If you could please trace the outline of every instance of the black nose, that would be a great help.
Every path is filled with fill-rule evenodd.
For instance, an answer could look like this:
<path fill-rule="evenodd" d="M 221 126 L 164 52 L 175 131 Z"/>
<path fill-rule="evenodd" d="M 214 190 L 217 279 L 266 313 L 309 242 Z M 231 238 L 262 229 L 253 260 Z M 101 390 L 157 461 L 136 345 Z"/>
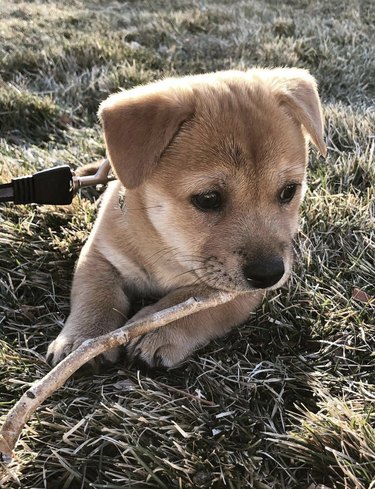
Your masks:
<path fill-rule="evenodd" d="M 256 288 L 266 288 L 276 284 L 283 276 L 285 272 L 284 264 L 281 257 L 274 258 L 270 258 L 249 262 L 244 266 L 243 271 L 245 277 L 249 284 Z"/>

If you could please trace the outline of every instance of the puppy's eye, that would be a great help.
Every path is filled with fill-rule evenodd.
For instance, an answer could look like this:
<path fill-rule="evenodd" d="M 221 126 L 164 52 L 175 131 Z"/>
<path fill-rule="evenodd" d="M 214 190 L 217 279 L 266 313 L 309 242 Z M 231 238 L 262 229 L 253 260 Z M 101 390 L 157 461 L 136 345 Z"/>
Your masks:
<path fill-rule="evenodd" d="M 217 211 L 221 209 L 222 205 L 222 199 L 221 194 L 217 191 L 210 191 L 205 193 L 193 195 L 191 199 L 192 204 L 198 209 L 205 212 Z"/>
<path fill-rule="evenodd" d="M 282 204 L 286 204 L 290 202 L 293 198 L 295 195 L 297 188 L 297 184 L 293 183 L 285 186 L 280 193 L 279 198 L 280 203 Z"/>

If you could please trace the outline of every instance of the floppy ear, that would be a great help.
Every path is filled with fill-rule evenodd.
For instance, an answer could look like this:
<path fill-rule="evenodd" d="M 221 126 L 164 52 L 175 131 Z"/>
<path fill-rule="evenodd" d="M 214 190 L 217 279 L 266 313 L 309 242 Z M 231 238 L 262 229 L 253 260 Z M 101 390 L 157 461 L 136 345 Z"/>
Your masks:
<path fill-rule="evenodd" d="M 162 154 L 179 130 L 183 122 L 192 117 L 194 111 L 193 104 L 193 98 L 187 87 L 179 86 L 177 82 L 170 82 L 166 81 L 122 92 L 111 96 L 100 105 L 99 116 L 103 122 L 105 140 L 109 158 L 117 176 L 126 188 L 135 188 L 145 181 L 153 171 Z"/>
<path fill-rule="evenodd" d="M 281 103 L 295 120 L 304 126 L 312 141 L 322 155 L 326 157 L 327 149 L 324 140 L 324 123 L 320 101 L 315 80 L 306 70 L 300 69 L 282 69 L 272 70 L 275 76 L 271 82 Z"/>

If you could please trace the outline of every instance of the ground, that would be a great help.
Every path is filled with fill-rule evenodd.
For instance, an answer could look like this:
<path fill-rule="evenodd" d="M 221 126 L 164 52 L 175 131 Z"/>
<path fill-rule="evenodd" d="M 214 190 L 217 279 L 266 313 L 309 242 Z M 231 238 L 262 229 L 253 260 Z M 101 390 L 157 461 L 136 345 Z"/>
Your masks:
<path fill-rule="evenodd" d="M 374 326 L 375 229 L 374 100 L 375 91 L 374 12 L 372 0 L 283 0 L 227 1 L 223 0 L 131 1 L 123 2 L 71 0 L 63 2 L 2 0 L 0 10 L 0 181 L 63 163 L 76 167 L 104 156 L 103 140 L 96 116 L 98 105 L 109 93 L 166 76 L 254 66 L 295 66 L 307 68 L 318 80 L 324 108 L 328 157 L 324 160 L 312 149 L 309 170 L 309 189 L 302 209 L 301 230 L 296 240 L 297 259 L 294 276 L 287 286 L 270 296 L 245 326 L 200 351 L 180 368 L 148 375 L 120 364 L 106 371 L 75 377 L 43 404 L 21 434 L 13 464 L 0 466 L 1 488 L 145 488 L 375 489 L 375 401 Z M 3 416 L 31 383 L 49 371 L 44 357 L 48 343 L 59 332 L 69 310 L 69 291 L 75 259 L 92 226 L 97 211 L 93 194 L 86 193 L 66 207 L 0 205 L 0 411 Z"/>

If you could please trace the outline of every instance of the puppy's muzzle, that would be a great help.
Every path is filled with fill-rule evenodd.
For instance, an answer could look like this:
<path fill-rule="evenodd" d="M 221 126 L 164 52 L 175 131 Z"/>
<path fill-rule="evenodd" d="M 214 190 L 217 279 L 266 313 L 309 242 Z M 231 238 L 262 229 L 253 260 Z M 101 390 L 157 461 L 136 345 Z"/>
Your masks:
<path fill-rule="evenodd" d="M 243 272 L 246 279 L 252 287 L 259 289 L 264 289 L 273 286 L 279 282 L 285 273 L 284 260 L 280 257 L 273 257 L 265 259 L 248 262 L 243 268 Z"/>

